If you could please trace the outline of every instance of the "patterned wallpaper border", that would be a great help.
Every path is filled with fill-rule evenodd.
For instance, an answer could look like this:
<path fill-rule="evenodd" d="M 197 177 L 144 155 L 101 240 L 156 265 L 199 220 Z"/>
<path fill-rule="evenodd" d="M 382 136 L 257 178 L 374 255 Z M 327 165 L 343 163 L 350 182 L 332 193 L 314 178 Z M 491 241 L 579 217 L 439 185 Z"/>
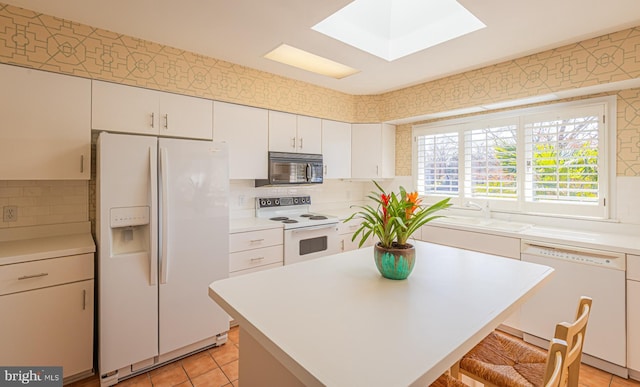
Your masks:
<path fill-rule="evenodd" d="M 378 122 L 528 97 L 640 77 L 640 28 L 632 28 L 494 65 L 378 95 L 351 95 L 174 48 L 0 3 L 0 62 L 67 74 L 265 108 L 349 122 Z M 640 176 L 640 96 L 638 90 L 618 92 L 618 175 Z M 400 125 L 396 135 L 396 168 L 398 175 L 411 175 L 411 146 L 410 125 Z"/>
<path fill-rule="evenodd" d="M 0 62 L 30 67 L 60 73 L 212 99 L 350 122 L 354 121 L 354 96 L 317 86 L 171 47 L 88 26 L 24 9 L 0 3 Z"/>

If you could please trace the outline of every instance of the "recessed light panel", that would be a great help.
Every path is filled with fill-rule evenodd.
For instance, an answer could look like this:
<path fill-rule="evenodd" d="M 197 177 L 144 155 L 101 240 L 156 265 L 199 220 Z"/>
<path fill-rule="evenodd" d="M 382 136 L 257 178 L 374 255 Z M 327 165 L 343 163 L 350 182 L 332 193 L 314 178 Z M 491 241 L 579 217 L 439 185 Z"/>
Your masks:
<path fill-rule="evenodd" d="M 455 0 L 356 0 L 316 25 L 312 29 L 379 57 L 391 61 L 486 27 L 483 23 Z"/>
<path fill-rule="evenodd" d="M 288 45 L 283 44 L 278 47 L 264 56 L 265 58 L 273 60 L 308 71 L 338 79 L 341 79 L 360 71 L 350 67 L 328 59 Z"/>

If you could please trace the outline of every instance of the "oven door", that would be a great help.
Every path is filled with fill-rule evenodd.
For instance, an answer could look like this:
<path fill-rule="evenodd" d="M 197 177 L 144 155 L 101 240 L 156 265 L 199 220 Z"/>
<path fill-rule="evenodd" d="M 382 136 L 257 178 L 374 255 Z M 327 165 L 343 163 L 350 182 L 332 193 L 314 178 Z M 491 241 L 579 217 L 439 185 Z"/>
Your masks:
<path fill-rule="evenodd" d="M 284 265 L 290 264 L 334 254 L 339 253 L 338 238 L 338 231 L 337 224 L 329 224 L 325 225 L 299 228 L 284 230 Z"/>

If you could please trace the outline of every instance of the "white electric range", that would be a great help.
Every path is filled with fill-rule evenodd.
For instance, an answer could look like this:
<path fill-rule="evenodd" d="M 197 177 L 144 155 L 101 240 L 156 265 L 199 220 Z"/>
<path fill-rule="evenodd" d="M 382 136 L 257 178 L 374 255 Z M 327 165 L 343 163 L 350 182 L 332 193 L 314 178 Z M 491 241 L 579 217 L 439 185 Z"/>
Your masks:
<path fill-rule="evenodd" d="M 311 196 L 287 196 L 282 197 L 256 198 L 256 217 L 269 219 L 275 222 L 283 222 L 284 234 L 284 261 L 285 265 L 334 254 L 340 251 L 338 244 L 338 221 L 337 217 L 310 212 Z"/>

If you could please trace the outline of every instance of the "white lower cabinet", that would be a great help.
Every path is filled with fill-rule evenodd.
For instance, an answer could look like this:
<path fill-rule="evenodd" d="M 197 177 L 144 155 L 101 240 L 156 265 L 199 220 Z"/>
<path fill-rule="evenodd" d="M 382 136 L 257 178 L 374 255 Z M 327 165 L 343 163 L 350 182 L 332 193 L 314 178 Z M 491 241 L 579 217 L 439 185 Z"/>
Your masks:
<path fill-rule="evenodd" d="M 423 241 L 445 245 L 479 252 L 501 256 L 520 260 L 520 239 L 516 238 L 470 231 L 454 229 L 428 225 L 424 225 L 421 230 L 421 240 Z"/>
<path fill-rule="evenodd" d="M 338 240 L 340 252 L 344 252 L 354 250 L 359 248 L 359 244 L 361 239 L 360 234 L 356 239 L 352 241 L 353 233 L 360 227 L 361 221 L 360 219 L 353 219 L 345 223 L 341 221 L 338 225 L 338 232 L 339 236 Z M 362 247 L 367 247 L 373 245 L 373 239 L 369 238 L 363 245 Z"/>
<path fill-rule="evenodd" d="M 252 231 L 230 233 L 230 237 L 229 275 L 230 277 L 280 266 L 283 266 L 283 230 L 280 228 Z"/>
<path fill-rule="evenodd" d="M 93 327 L 94 303 L 93 254 L 80 255 L 26 262 L 0 266 L 0 310 L 2 314 L 0 321 L 0 363 L 4 366 L 63 366 L 63 378 L 90 373 L 93 368 Z"/>
<path fill-rule="evenodd" d="M 421 240 L 423 241 L 455 247 L 520 260 L 520 239 L 516 238 L 448 228 L 429 225 L 426 225 L 421 228 Z M 502 329 L 509 331 L 509 327 L 517 331 L 521 330 L 521 314 L 519 309 L 504 321 Z"/>
<path fill-rule="evenodd" d="M 627 353 L 627 367 L 637 373 L 634 377 L 640 377 L 640 256 L 634 255 L 627 255 Z"/>

